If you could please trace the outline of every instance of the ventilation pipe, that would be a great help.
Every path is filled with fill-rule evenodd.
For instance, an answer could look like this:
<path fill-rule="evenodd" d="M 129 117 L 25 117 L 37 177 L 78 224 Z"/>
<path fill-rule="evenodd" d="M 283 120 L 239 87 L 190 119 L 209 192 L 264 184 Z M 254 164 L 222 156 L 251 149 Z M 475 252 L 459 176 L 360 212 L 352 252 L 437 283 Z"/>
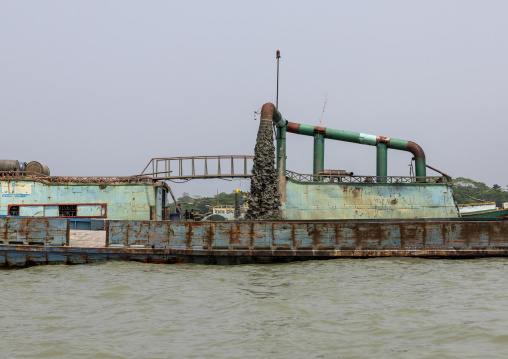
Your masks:
<path fill-rule="evenodd" d="M 407 151 L 413 154 L 415 162 L 415 173 L 418 181 L 424 181 L 426 176 L 426 163 L 424 151 L 419 145 L 411 141 L 402 140 L 379 136 L 320 127 L 287 122 L 273 104 L 267 103 L 262 107 L 261 114 L 261 118 L 271 119 L 277 128 L 277 171 L 279 178 L 283 176 L 285 185 L 286 133 L 287 132 L 310 136 L 314 137 L 314 175 L 324 171 L 324 139 L 327 138 L 342 141 L 362 144 L 376 146 L 377 150 L 377 154 L 376 175 L 379 177 L 378 182 L 386 182 L 387 170 L 387 149 L 389 148 L 398 150 Z"/>

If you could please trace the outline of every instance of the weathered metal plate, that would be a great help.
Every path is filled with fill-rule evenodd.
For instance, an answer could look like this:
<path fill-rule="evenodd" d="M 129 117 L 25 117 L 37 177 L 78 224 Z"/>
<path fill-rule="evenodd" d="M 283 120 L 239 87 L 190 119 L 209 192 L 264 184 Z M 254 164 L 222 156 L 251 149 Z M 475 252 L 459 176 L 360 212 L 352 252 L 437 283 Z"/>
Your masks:
<path fill-rule="evenodd" d="M 68 231 L 69 225 L 67 219 L 39 218 L 28 218 L 6 217 L 0 217 L 0 241 L 4 244 L 27 244 L 50 245 L 66 245 L 68 242 Z"/>
<path fill-rule="evenodd" d="M 48 241 L 49 245 L 0 244 L 0 266 L 17 267 L 44 264 L 77 264 L 92 263 L 110 260 L 120 260 L 156 263 L 173 263 L 188 262 L 214 264 L 285 262 L 294 260 L 407 256 L 419 257 L 462 258 L 493 256 L 508 256 L 508 221 L 435 220 L 397 221 L 328 221 L 234 222 L 172 222 L 142 221 L 110 221 L 105 232 L 88 231 L 90 236 L 99 235 L 102 242 L 106 236 L 122 248 L 89 246 L 85 247 L 53 246 L 54 238 L 61 238 L 64 232 L 68 238 L 68 220 L 54 219 L 54 223 L 44 218 L 37 219 L 3 218 L 0 222 L 3 226 L 2 237 L 24 243 L 35 240 Z"/>
<path fill-rule="evenodd" d="M 451 188 L 445 183 L 436 184 L 406 183 L 396 184 L 362 183 L 320 182 L 299 182 L 289 178 L 286 182 L 286 201 L 282 208 L 286 218 L 292 220 L 320 220 L 353 219 L 357 220 L 374 219 L 394 219 L 392 220 L 423 218 L 459 218 L 458 212 Z"/>
<path fill-rule="evenodd" d="M 238 250 L 242 249 L 255 250 L 269 249 L 274 250 L 363 250 L 455 248 L 459 249 L 508 247 L 508 221 L 436 221 L 348 221 L 312 222 L 287 221 L 283 222 L 181 222 L 111 221 L 109 227 L 110 243 L 121 244 L 127 247 L 134 245 L 143 245 L 148 248 Z"/>

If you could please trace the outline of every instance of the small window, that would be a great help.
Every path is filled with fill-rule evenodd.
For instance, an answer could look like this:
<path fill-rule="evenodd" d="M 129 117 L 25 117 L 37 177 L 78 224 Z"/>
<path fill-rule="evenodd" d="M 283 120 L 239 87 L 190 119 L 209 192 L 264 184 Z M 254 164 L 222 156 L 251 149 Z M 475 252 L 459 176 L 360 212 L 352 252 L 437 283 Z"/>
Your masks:
<path fill-rule="evenodd" d="M 77 215 L 77 206 L 75 205 L 60 205 L 59 208 L 59 216 L 62 217 L 76 217 Z"/>
<path fill-rule="evenodd" d="M 9 210 L 9 215 L 12 216 L 19 216 L 19 206 L 11 206 Z"/>

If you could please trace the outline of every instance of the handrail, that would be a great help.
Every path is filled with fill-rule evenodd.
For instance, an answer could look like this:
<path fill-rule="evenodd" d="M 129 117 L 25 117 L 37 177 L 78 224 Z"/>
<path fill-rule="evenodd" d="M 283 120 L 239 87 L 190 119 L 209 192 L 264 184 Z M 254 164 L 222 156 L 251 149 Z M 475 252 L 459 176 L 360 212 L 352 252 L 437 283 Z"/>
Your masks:
<path fill-rule="evenodd" d="M 246 178 L 251 177 L 251 169 L 254 156 L 250 155 L 217 155 L 213 156 L 191 156 L 169 157 L 152 158 L 143 170 L 141 175 L 149 176 L 156 179 L 163 180 L 168 180 L 179 179 L 183 180 L 213 178 Z M 235 173 L 235 163 L 238 168 Z M 147 169 L 151 167 L 151 171 Z"/>
<path fill-rule="evenodd" d="M 0 179 L 7 180 L 23 179 L 26 180 L 33 180 L 50 183 L 153 183 L 154 180 L 151 177 L 135 175 L 137 176 L 51 176 L 33 172 L 17 171 L 0 171 Z"/>
<path fill-rule="evenodd" d="M 403 184 L 407 183 L 416 184 L 441 184 L 449 182 L 447 177 L 443 176 L 420 177 L 406 176 L 390 176 L 356 175 L 352 176 L 346 175 L 325 175 L 321 174 L 317 175 L 311 174 L 302 174 L 286 170 L 286 177 L 299 182 L 331 182 L 354 183 L 376 183 Z"/>

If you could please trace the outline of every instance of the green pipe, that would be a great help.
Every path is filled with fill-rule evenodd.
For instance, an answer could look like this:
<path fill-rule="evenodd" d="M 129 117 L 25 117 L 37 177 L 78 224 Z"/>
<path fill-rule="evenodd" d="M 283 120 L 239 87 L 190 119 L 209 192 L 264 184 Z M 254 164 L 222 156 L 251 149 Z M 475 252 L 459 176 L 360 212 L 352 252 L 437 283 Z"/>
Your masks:
<path fill-rule="evenodd" d="M 326 128 L 325 135 L 326 138 L 328 138 L 341 141 L 357 143 L 360 143 L 360 133 L 345 131 L 341 130 L 337 130 Z"/>
<path fill-rule="evenodd" d="M 314 151 L 313 168 L 313 172 L 316 176 L 319 172 L 324 172 L 324 142 L 325 138 L 323 133 L 315 133 L 314 136 Z M 323 181 L 322 177 L 319 177 L 319 181 Z"/>
<path fill-rule="evenodd" d="M 426 163 L 425 159 L 419 158 L 415 160 L 415 173 L 417 177 L 426 177 Z M 418 181 L 420 182 L 425 181 L 422 179 Z"/>
<path fill-rule="evenodd" d="M 282 202 L 285 202 L 285 196 L 286 152 L 286 134 L 287 122 L 275 106 L 271 103 L 265 103 L 261 109 L 261 120 L 271 120 L 276 126 L 276 160 L 278 183 L 278 189 Z"/>
<path fill-rule="evenodd" d="M 383 143 L 378 143 L 376 147 L 377 149 L 376 173 L 377 177 L 378 175 L 377 182 L 381 182 L 386 183 L 387 181 L 387 146 Z"/>
<path fill-rule="evenodd" d="M 303 135 L 312 136 L 315 138 L 314 145 L 314 172 L 323 170 L 324 162 L 324 139 L 327 138 L 342 141 L 377 146 L 378 155 L 377 172 L 380 177 L 382 172 L 387 177 L 387 172 L 386 167 L 383 163 L 387 161 L 387 148 L 411 152 L 414 156 L 415 162 L 415 171 L 416 177 L 426 177 L 426 166 L 425 155 L 420 146 L 411 141 L 402 140 L 366 134 L 306 125 L 288 122 L 283 117 L 273 104 L 267 103 L 262 107 L 261 114 L 261 119 L 270 119 L 274 122 L 278 129 L 277 134 L 277 158 L 284 158 L 281 167 L 285 172 L 285 160 L 286 146 L 285 135 L 286 131 Z M 383 152 L 385 160 L 379 160 L 379 156 L 383 157 Z M 322 144 L 318 142 L 317 137 L 320 142 L 322 137 Z M 385 145 L 381 147 L 379 144 Z M 316 136 L 318 132 L 320 135 Z"/>
<path fill-rule="evenodd" d="M 299 134 L 310 136 L 314 136 L 315 132 L 314 130 L 314 126 L 306 125 L 300 125 L 299 128 Z"/>
<path fill-rule="evenodd" d="M 281 127 L 276 127 L 276 142 L 277 146 L 276 150 L 277 176 L 285 175 L 286 171 L 286 126 Z"/>
<path fill-rule="evenodd" d="M 413 142 L 409 141 L 377 136 L 361 133 L 312 126 L 288 122 L 287 127 L 287 132 L 310 136 L 314 136 L 316 130 L 318 130 L 325 133 L 325 138 L 354 143 L 376 146 L 380 143 L 384 144 L 388 148 L 411 152 L 414 156 L 416 163 L 415 173 L 417 177 L 426 177 L 426 172 L 425 155 L 420 146 Z"/>

